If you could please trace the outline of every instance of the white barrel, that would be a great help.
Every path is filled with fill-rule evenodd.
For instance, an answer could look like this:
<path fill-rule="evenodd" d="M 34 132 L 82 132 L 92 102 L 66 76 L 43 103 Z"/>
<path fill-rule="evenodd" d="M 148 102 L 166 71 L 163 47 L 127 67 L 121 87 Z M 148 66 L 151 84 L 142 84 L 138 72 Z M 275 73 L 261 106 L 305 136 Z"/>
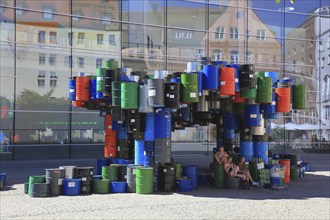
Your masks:
<path fill-rule="evenodd" d="M 75 172 L 76 166 L 61 166 L 58 168 L 66 170 L 65 171 L 65 179 L 73 179 L 75 175 Z"/>
<path fill-rule="evenodd" d="M 142 113 L 152 113 L 153 111 L 153 107 L 148 104 L 148 85 L 146 84 L 144 84 L 139 86 L 139 112 Z"/>

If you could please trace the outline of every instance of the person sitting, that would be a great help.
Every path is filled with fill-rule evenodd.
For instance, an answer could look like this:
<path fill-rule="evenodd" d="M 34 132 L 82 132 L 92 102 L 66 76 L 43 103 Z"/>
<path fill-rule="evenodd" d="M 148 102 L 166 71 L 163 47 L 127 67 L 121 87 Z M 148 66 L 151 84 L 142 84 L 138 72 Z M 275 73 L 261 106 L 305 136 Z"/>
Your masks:
<path fill-rule="evenodd" d="M 256 186 L 259 184 L 255 182 L 254 182 L 251 175 L 249 171 L 245 166 L 245 157 L 242 157 L 238 163 L 237 165 L 239 168 L 238 174 L 242 174 L 246 176 L 246 180 L 247 182 L 251 182 L 252 185 Z"/>
<path fill-rule="evenodd" d="M 240 174 L 238 173 L 239 169 L 240 168 L 233 163 L 232 162 L 232 158 L 230 157 L 228 157 L 227 161 L 224 165 L 224 169 L 226 173 L 229 177 L 238 177 L 243 180 L 246 180 L 246 175 L 242 174 Z"/>
<path fill-rule="evenodd" d="M 224 151 L 224 147 L 222 147 L 224 146 L 220 147 L 219 151 L 213 154 L 213 156 L 215 159 L 218 165 L 223 165 L 227 162 L 228 154 Z"/>

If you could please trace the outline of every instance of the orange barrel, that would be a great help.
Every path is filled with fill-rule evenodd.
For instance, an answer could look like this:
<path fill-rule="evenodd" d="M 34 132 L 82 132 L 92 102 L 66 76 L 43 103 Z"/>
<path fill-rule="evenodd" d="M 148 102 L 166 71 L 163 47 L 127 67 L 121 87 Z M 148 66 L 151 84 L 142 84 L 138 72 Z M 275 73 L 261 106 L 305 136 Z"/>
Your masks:
<path fill-rule="evenodd" d="M 220 69 L 220 96 L 234 96 L 235 94 L 235 69 L 230 67 L 223 67 L 221 68 Z"/>
<path fill-rule="evenodd" d="M 290 112 L 290 88 L 286 88 L 282 87 L 283 88 L 277 88 L 275 89 L 276 97 L 276 111 L 279 112 Z"/>
<path fill-rule="evenodd" d="M 89 101 L 90 99 L 90 77 L 86 76 L 80 76 L 76 77 L 76 100 L 79 101 Z"/>
<path fill-rule="evenodd" d="M 86 102 L 82 101 L 76 101 L 78 100 L 74 101 L 73 102 L 73 106 L 76 107 L 85 107 L 86 106 Z"/>
<path fill-rule="evenodd" d="M 105 140 L 104 153 L 104 157 L 116 157 L 117 155 L 117 132 L 115 131 L 110 131 L 112 132 L 107 132 L 105 135 Z"/>
<path fill-rule="evenodd" d="M 105 129 L 106 133 L 108 130 L 112 130 L 112 115 L 110 114 L 106 114 L 105 119 Z"/>
<path fill-rule="evenodd" d="M 248 100 L 245 98 L 241 97 L 240 92 L 235 92 L 235 94 L 232 100 L 233 103 L 244 103 Z"/>
<path fill-rule="evenodd" d="M 279 163 L 281 166 L 281 167 L 285 166 L 286 167 L 285 169 L 284 178 L 283 182 L 286 183 L 290 183 L 290 159 L 281 159 L 280 158 Z"/>

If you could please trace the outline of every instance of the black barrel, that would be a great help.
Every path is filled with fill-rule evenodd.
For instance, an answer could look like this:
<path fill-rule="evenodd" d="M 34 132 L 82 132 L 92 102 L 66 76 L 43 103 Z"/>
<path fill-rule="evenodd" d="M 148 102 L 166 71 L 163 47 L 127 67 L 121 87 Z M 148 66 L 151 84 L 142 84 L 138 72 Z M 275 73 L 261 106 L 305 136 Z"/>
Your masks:
<path fill-rule="evenodd" d="M 148 102 L 150 106 L 157 107 L 161 107 L 165 106 L 165 102 L 164 97 L 165 97 L 164 92 L 164 79 L 148 79 Z"/>
<path fill-rule="evenodd" d="M 254 67 L 252 64 L 245 64 L 239 66 L 239 78 L 240 88 L 255 88 L 256 86 L 255 78 Z"/>
<path fill-rule="evenodd" d="M 251 129 L 248 125 L 247 127 L 246 124 L 244 120 L 241 120 L 240 123 L 240 141 L 252 141 Z"/>
<path fill-rule="evenodd" d="M 181 84 L 179 83 L 171 82 L 169 83 L 165 83 L 165 107 L 170 108 L 176 109 L 180 108 L 180 92 Z"/>
<path fill-rule="evenodd" d="M 117 81 L 118 77 L 118 72 L 117 70 L 107 69 L 105 70 L 104 85 L 104 97 L 106 97 L 110 98 L 112 94 L 112 82 Z"/>
<path fill-rule="evenodd" d="M 154 161 L 157 163 L 167 163 L 171 162 L 171 139 L 159 138 L 157 139 L 155 139 L 154 148 Z"/>
<path fill-rule="evenodd" d="M 128 160 L 132 158 L 132 153 L 130 147 L 130 140 L 126 139 L 120 140 L 122 139 L 118 139 L 117 142 L 117 157 L 123 159 Z"/>
<path fill-rule="evenodd" d="M 113 106 L 111 109 L 112 120 L 115 121 L 123 121 L 124 119 L 124 112 L 121 108 L 120 106 Z"/>
<path fill-rule="evenodd" d="M 221 109 L 219 109 L 223 112 L 232 112 L 233 110 L 232 102 L 232 98 L 230 97 L 228 98 L 222 98 L 220 99 L 220 103 Z"/>
<path fill-rule="evenodd" d="M 91 184 L 93 172 L 93 167 L 76 167 L 76 174 L 75 179 L 81 179 L 81 194 L 90 194 L 91 192 Z"/>
<path fill-rule="evenodd" d="M 128 123 L 129 127 L 129 131 L 136 132 L 144 132 L 145 130 L 145 115 L 144 113 L 140 113 L 136 110 L 129 110 L 129 119 Z"/>
<path fill-rule="evenodd" d="M 32 197 L 48 197 L 49 195 L 49 191 L 50 183 L 32 183 L 30 187 L 30 191 L 31 191 L 29 195 Z"/>
<path fill-rule="evenodd" d="M 126 177 L 127 173 L 127 169 L 128 165 L 126 164 L 120 164 L 118 167 L 118 181 L 125 181 L 126 183 L 127 179 Z"/>
<path fill-rule="evenodd" d="M 218 91 L 209 91 L 209 95 L 206 97 L 206 101 L 210 102 L 209 103 L 209 108 L 213 110 L 219 110 L 221 105 L 220 100 L 221 100 L 219 95 Z"/>
<path fill-rule="evenodd" d="M 158 191 L 168 192 L 172 192 L 175 191 L 176 181 L 175 165 L 170 163 L 167 163 L 159 168 L 158 172 Z"/>
<path fill-rule="evenodd" d="M 52 196 L 58 196 L 62 194 L 63 184 L 63 180 L 65 177 L 65 169 L 55 168 L 53 169 L 45 169 L 46 173 L 46 183 L 50 184 L 49 185 L 49 195 Z"/>

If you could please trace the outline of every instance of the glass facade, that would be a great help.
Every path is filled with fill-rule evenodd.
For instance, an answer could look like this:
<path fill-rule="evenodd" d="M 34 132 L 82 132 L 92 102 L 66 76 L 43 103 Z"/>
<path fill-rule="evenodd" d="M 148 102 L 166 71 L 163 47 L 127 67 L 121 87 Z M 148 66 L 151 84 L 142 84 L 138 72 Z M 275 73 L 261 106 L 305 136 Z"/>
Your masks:
<path fill-rule="evenodd" d="M 279 77 L 296 77 L 306 85 L 307 97 L 307 109 L 294 111 L 280 116 L 273 124 L 273 139 L 279 142 L 309 143 L 324 139 L 330 141 L 330 16 L 330 5 L 328 0 L 298 0 L 293 5 L 289 1 L 283 0 L 277 5 L 274 0 L 265 1 L 253 0 L 70 0 L 55 1 L 51 0 L 37 1 L 33 0 L 0 0 L 0 63 L 1 133 L 13 144 L 64 143 L 101 143 L 104 139 L 104 118 L 99 116 L 99 112 L 73 108 L 68 100 L 68 80 L 79 72 L 94 73 L 106 59 L 116 59 L 122 67 L 130 67 L 136 70 L 148 72 L 161 69 L 172 71 L 185 71 L 187 61 L 196 61 L 199 57 L 207 56 L 214 60 L 222 60 L 234 63 L 254 63 L 257 71 L 270 71 L 279 72 Z M 198 129 L 194 131 L 180 131 L 173 134 L 173 141 L 192 140 L 191 133 L 194 141 L 214 141 L 211 129 Z"/>

